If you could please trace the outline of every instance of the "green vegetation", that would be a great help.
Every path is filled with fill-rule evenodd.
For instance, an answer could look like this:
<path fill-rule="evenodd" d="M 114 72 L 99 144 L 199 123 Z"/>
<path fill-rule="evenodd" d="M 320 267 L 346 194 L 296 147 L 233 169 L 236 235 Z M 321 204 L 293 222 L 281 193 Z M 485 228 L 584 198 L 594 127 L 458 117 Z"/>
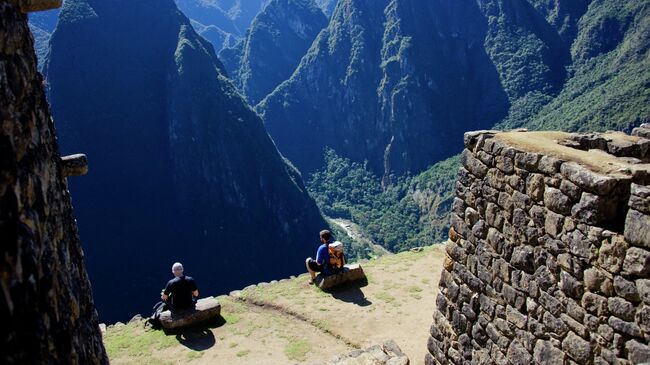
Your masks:
<path fill-rule="evenodd" d="M 125 355 L 136 363 L 145 364 L 162 363 L 153 355 L 158 351 L 176 346 L 178 343 L 174 336 L 166 336 L 164 332 L 144 329 L 141 323 L 133 323 L 129 324 L 112 326 L 104 335 L 104 341 L 109 358 L 115 359 Z"/>
<path fill-rule="evenodd" d="M 247 356 L 250 352 L 250 350 L 242 350 L 236 353 L 237 358 L 238 357 L 242 357 Z"/>
<path fill-rule="evenodd" d="M 373 174 L 366 164 L 357 163 L 341 157 L 330 149 L 325 152 L 326 168 L 313 174 L 307 185 L 309 190 L 324 213 L 331 217 L 348 219 L 360 225 L 373 240 L 390 251 L 396 252 L 419 246 L 425 246 L 444 240 L 448 223 L 447 215 L 453 198 L 453 187 L 459 164 L 459 158 L 455 157 L 438 163 L 418 176 L 412 177 L 397 178 L 395 183 L 382 188 L 378 177 Z M 356 257 L 363 257 L 364 253 L 355 252 Z"/>
<path fill-rule="evenodd" d="M 292 342 L 287 345 L 285 349 L 285 353 L 287 357 L 291 360 L 300 361 L 305 361 L 307 353 L 311 352 L 311 344 L 307 342 L 302 340 L 297 340 L 299 341 Z"/>

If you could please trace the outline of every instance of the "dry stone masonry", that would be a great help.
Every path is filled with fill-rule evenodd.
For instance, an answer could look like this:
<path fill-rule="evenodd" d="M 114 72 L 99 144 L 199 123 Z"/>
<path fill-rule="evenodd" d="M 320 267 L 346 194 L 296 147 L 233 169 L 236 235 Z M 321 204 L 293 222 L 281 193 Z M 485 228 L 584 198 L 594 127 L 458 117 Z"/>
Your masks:
<path fill-rule="evenodd" d="M 446 248 L 447 256 L 439 284 L 440 288 L 428 344 L 427 364 L 634 364 L 650 361 L 650 179 L 650 140 L 639 137 L 649 130 L 643 126 L 634 131 L 635 137 L 613 132 L 599 134 L 571 134 L 556 132 L 506 132 L 484 131 L 467 133 L 457 185 L 457 196 L 453 203 L 452 228 Z"/>
<path fill-rule="evenodd" d="M 56 141 L 54 128 L 42 85 L 43 80 L 36 70 L 36 58 L 26 16 L 22 11 L 50 6 L 57 1 L 11 1 L 0 1 L 0 129 L 0 268 L 0 364 L 100 364 L 107 363 L 77 230 Z"/>

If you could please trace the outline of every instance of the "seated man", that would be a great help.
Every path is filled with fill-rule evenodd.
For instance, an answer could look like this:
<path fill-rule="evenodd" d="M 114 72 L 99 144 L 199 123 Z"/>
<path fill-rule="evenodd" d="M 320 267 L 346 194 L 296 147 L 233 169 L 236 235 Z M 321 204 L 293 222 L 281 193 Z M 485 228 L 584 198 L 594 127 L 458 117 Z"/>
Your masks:
<path fill-rule="evenodd" d="M 310 257 L 306 259 L 306 266 L 308 271 L 310 275 L 310 278 L 308 282 L 311 286 L 314 282 L 317 272 L 322 272 L 326 275 L 330 274 L 329 261 L 330 261 L 329 254 L 329 247 L 328 247 L 331 242 L 332 236 L 330 230 L 324 230 L 320 232 L 320 238 L 321 244 L 318 248 L 315 260 Z"/>
<path fill-rule="evenodd" d="M 160 298 L 169 306 L 171 312 L 194 308 L 195 300 L 199 294 L 194 278 L 184 275 L 184 270 L 182 264 L 177 262 L 172 265 L 172 272 L 175 277 L 168 282 Z"/>

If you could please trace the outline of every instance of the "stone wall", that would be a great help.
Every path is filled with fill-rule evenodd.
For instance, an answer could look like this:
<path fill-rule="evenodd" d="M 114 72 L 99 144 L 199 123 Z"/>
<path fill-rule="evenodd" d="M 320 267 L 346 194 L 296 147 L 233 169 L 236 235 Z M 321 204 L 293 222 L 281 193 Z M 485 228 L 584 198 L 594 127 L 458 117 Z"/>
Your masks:
<path fill-rule="evenodd" d="M 556 132 L 507 132 L 484 131 L 467 133 L 453 208 L 452 225 L 434 318 L 429 337 L 426 364 L 628 364 L 650 361 L 650 170 L 650 140 L 617 133 L 574 135 Z"/>
<path fill-rule="evenodd" d="M 38 0 L 22 1 L 0 1 L 0 295 L 0 364 L 94 364 L 107 363 L 83 258 L 66 182 L 63 176 L 54 129 L 44 93 L 42 77 L 36 72 L 36 58 L 33 48 L 33 40 L 28 28 L 26 15 L 19 11 L 19 5 L 35 6 L 41 4 Z"/>

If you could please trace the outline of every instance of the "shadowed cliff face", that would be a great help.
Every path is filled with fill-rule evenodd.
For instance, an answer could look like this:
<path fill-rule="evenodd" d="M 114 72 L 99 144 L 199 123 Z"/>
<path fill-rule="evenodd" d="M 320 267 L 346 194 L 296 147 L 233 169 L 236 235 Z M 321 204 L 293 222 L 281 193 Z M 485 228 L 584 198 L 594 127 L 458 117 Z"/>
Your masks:
<path fill-rule="evenodd" d="M 89 175 L 73 184 L 81 233 L 91 243 L 87 251 L 91 278 L 96 288 L 96 298 L 101 318 L 108 321 L 126 318 L 134 313 L 148 311 L 168 277 L 171 263 L 180 259 L 205 293 L 216 294 L 254 282 L 291 275 L 302 270 L 304 257 L 311 252 L 318 230 L 325 225 L 316 206 L 306 192 L 299 174 L 285 162 L 266 133 L 260 120 L 225 77 L 211 45 L 197 35 L 172 1 L 70 0 L 64 5 L 59 25 L 53 37 L 51 55 L 46 71 L 54 114 L 60 129 L 63 151 L 86 151 L 91 162 Z"/>
<path fill-rule="evenodd" d="M 0 117 L 4 124 L 0 132 L 0 290 L 0 361 L 4 364 L 44 364 L 48 363 L 101 364 L 107 363 L 82 252 L 65 179 L 62 175 L 60 159 L 55 132 L 43 89 L 41 76 L 36 72 L 36 58 L 26 16 L 20 13 L 14 2 L 0 2 Z"/>
<path fill-rule="evenodd" d="M 245 39 L 233 49 L 224 50 L 219 54 L 229 74 L 250 103 L 254 105 L 276 88 L 280 83 L 289 78 L 317 35 L 327 24 L 327 19 L 323 13 L 312 0 L 272 0 L 253 21 Z"/>

